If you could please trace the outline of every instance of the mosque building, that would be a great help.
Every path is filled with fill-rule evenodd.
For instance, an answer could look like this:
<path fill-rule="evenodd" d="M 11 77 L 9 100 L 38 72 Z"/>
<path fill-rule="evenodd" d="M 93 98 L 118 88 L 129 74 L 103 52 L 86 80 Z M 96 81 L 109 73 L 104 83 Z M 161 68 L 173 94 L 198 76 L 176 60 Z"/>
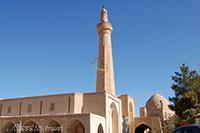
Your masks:
<path fill-rule="evenodd" d="M 116 96 L 115 89 L 114 69 L 112 53 L 111 33 L 113 29 L 112 25 L 109 21 L 107 10 L 103 7 L 100 14 L 100 22 L 97 26 L 97 30 L 99 39 L 98 46 L 98 60 L 96 86 L 96 92 L 86 93 L 79 93 L 61 94 L 41 96 L 26 97 L 10 99 L 0 99 L 0 133 L 149 133 L 162 133 L 162 121 L 167 119 L 175 113 L 168 109 L 168 101 L 158 94 L 153 95 L 147 102 L 145 107 L 140 109 L 140 117 L 136 117 L 135 114 L 134 99 L 130 96 L 126 94 L 124 95 Z"/>

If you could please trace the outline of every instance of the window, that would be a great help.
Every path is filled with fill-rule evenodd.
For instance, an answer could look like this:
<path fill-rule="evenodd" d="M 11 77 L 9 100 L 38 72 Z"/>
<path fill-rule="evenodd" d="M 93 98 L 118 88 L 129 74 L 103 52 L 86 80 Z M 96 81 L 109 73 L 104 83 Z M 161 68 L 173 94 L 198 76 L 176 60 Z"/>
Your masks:
<path fill-rule="evenodd" d="M 11 106 L 8 106 L 8 108 L 7 113 L 11 113 Z"/>
<path fill-rule="evenodd" d="M 53 111 L 55 110 L 55 104 L 53 103 L 50 104 L 50 109 L 48 110 Z"/>
<path fill-rule="evenodd" d="M 32 104 L 28 104 L 27 112 L 32 112 Z"/>

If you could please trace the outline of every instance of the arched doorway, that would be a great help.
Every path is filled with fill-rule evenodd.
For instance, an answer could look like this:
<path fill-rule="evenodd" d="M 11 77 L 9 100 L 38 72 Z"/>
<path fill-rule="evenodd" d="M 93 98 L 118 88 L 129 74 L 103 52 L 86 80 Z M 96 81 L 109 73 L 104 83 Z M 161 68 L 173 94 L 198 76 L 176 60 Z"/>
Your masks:
<path fill-rule="evenodd" d="M 74 121 L 76 122 L 72 122 L 74 123 L 70 125 L 69 129 L 69 133 L 85 133 L 85 128 L 83 124 L 78 120 Z"/>
<path fill-rule="evenodd" d="M 112 103 L 110 107 L 111 107 L 111 117 L 112 129 L 112 133 L 118 133 L 118 112 L 116 107 L 114 103 Z"/>
<path fill-rule="evenodd" d="M 135 130 L 135 133 L 152 133 L 151 130 L 151 128 L 145 124 L 143 124 L 139 125 Z"/>
<path fill-rule="evenodd" d="M 37 123 L 33 121 L 31 121 L 27 122 L 27 123 L 23 125 L 22 129 L 22 133 L 40 133 L 40 131 L 39 127 Z"/>
<path fill-rule="evenodd" d="M 62 130 L 60 125 L 57 121 L 51 120 L 53 121 L 50 121 L 47 127 L 45 132 L 48 133 L 61 133 L 61 129 Z"/>
<path fill-rule="evenodd" d="M 9 122 L 6 124 L 5 125 L 2 129 L 2 133 L 16 133 L 17 131 L 14 123 L 10 122 Z"/>
<path fill-rule="evenodd" d="M 103 128 L 101 124 L 98 126 L 98 133 L 104 133 L 103 130 Z"/>

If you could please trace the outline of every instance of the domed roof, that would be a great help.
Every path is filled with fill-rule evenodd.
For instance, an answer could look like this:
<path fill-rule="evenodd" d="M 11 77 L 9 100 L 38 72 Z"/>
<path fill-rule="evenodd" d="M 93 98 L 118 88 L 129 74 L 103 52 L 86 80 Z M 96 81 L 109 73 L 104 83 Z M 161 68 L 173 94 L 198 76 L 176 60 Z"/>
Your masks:
<path fill-rule="evenodd" d="M 174 112 L 171 110 L 170 109 L 168 106 L 169 105 L 169 101 L 165 98 L 159 94 L 157 92 L 156 94 L 152 95 L 148 101 L 146 103 L 146 107 L 148 116 L 159 116 L 163 117 L 163 120 L 166 120 L 170 117 L 174 115 Z"/>
<path fill-rule="evenodd" d="M 155 94 L 151 96 L 149 100 L 146 102 L 146 106 L 150 105 L 148 104 L 153 104 L 158 108 L 160 108 L 161 104 L 162 101 L 163 107 L 168 107 L 169 103 L 169 101 L 165 98 L 159 94 L 157 93 L 155 93 Z"/>

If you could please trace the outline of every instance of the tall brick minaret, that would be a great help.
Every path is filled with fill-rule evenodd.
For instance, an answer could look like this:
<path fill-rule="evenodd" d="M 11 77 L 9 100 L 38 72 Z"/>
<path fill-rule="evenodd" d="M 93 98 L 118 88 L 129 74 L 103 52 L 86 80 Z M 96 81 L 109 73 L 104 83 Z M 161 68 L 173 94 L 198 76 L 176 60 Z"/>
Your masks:
<path fill-rule="evenodd" d="M 115 95 L 115 89 L 114 70 L 113 63 L 112 50 L 111 37 L 111 33 L 113 29 L 111 24 L 108 20 L 108 15 L 107 10 L 103 6 L 101 13 L 101 17 L 100 22 L 97 26 L 97 31 L 99 36 L 98 57 L 97 77 L 96 86 L 96 92 L 105 92 L 105 91 L 110 93 L 113 95 Z"/>

